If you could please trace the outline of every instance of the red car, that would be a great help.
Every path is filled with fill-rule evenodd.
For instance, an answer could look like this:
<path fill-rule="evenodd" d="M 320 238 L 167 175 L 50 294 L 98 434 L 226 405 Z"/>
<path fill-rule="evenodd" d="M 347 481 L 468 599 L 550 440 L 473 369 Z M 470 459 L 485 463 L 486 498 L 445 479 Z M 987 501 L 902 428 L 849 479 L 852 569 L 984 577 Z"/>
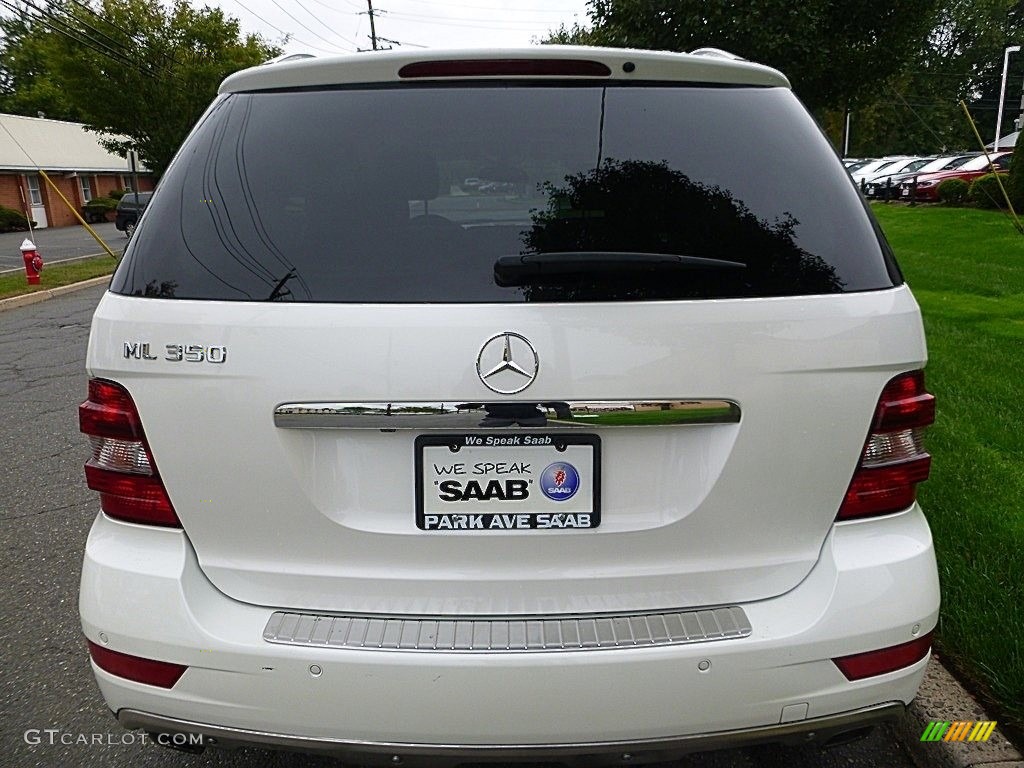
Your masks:
<path fill-rule="evenodd" d="M 1012 152 L 991 153 L 988 158 L 982 154 L 953 170 L 943 171 L 922 175 L 917 177 L 916 195 L 913 189 L 914 178 L 900 184 L 900 199 L 909 200 L 913 194 L 915 200 L 926 202 L 938 202 L 938 185 L 947 179 L 961 179 L 968 183 L 981 176 L 990 173 L 989 162 L 990 157 L 997 172 L 1008 172 L 1012 156 Z"/>

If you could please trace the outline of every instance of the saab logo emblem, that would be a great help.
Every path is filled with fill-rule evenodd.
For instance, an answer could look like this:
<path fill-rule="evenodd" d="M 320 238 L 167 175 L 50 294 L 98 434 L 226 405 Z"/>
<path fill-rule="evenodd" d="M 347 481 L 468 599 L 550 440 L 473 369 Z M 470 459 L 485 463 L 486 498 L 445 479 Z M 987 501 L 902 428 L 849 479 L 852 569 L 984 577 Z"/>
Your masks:
<path fill-rule="evenodd" d="M 921 742 L 954 741 L 971 741 L 980 742 L 987 741 L 992 734 L 997 724 L 995 721 L 956 721 L 952 722 L 946 721 L 933 721 L 928 724 L 921 737 Z"/>
<path fill-rule="evenodd" d="M 554 501 L 565 501 L 573 497 L 576 493 L 580 484 L 579 474 L 573 465 L 565 462 L 557 462 L 551 464 L 542 471 L 540 478 L 541 492 L 548 498 Z"/>

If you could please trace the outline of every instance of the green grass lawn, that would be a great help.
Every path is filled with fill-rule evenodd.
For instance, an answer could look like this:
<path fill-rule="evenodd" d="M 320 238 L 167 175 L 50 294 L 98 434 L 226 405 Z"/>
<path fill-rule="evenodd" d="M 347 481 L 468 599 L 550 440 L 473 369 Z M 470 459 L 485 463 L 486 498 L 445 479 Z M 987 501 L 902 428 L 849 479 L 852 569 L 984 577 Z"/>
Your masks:
<path fill-rule="evenodd" d="M 107 255 L 82 261 L 43 267 L 40 277 L 40 285 L 28 286 L 24 270 L 0 275 L 0 299 L 41 290 L 45 290 L 112 273 L 118 262 Z"/>
<path fill-rule="evenodd" d="M 982 210 L 874 205 L 874 210 L 921 307 L 930 351 L 926 382 L 937 398 L 938 415 L 926 441 L 934 460 L 931 476 L 918 495 L 929 519 L 936 544 L 943 595 L 938 644 L 944 660 L 951 663 L 993 697 L 1019 730 L 1024 724 L 1024 236 L 1018 234 L 1004 214 Z"/>

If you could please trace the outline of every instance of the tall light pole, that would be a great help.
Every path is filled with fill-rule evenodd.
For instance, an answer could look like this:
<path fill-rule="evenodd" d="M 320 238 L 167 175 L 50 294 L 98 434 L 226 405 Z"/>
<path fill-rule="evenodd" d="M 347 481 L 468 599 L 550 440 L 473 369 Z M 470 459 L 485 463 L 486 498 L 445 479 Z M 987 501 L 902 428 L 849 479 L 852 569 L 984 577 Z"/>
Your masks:
<path fill-rule="evenodd" d="M 1006 47 L 1004 53 L 1004 62 L 1000 92 L 996 126 L 996 133 L 994 145 L 994 151 L 999 151 L 1000 146 L 1002 116 L 1003 114 L 1005 93 L 1008 70 L 1008 62 L 1010 54 L 1021 50 L 1021 46 L 1014 45 Z"/>

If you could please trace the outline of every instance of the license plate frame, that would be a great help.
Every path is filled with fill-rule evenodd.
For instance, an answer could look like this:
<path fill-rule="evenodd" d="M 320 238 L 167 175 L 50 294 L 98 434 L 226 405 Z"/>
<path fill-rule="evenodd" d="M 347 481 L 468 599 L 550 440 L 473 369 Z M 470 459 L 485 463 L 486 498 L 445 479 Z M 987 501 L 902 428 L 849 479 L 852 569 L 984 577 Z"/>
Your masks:
<path fill-rule="evenodd" d="M 571 434 L 544 432 L 518 433 L 468 433 L 426 434 L 416 437 L 414 446 L 415 488 L 415 520 L 417 528 L 424 531 L 445 533 L 463 531 L 487 533 L 500 530 L 533 531 L 569 530 L 578 531 L 597 529 L 601 522 L 601 440 L 597 434 Z M 425 472 L 424 453 L 436 453 L 438 447 L 445 447 L 452 458 L 462 452 L 464 458 L 471 460 L 490 453 L 495 464 L 505 455 L 537 456 L 537 464 L 548 464 L 543 468 L 531 466 L 530 499 L 525 506 L 514 499 L 499 498 L 495 500 L 474 498 L 456 502 L 470 505 L 442 513 L 434 509 L 440 502 L 430 501 L 431 511 L 427 511 L 425 484 L 428 480 L 440 486 L 433 478 L 440 476 L 433 465 Z M 576 474 L 576 489 L 569 498 L 556 501 L 540 489 L 541 475 L 554 464 L 565 462 Z M 579 501 L 585 501 L 586 494 L 566 508 L 561 505 L 574 500 L 578 491 L 584 488 L 588 475 L 590 483 L 589 505 L 581 511 Z M 428 521 L 428 515 L 448 515 L 448 525 L 438 528 L 439 520 Z M 502 509 L 494 504 L 503 501 L 512 506 Z M 463 477 L 469 480 L 480 477 L 467 472 Z M 461 515 L 465 520 L 450 519 Z M 514 445 L 504 441 L 519 440 Z M 572 461 L 582 464 L 579 470 Z M 524 479 L 520 472 L 516 479 Z M 582 515 L 590 515 L 584 522 Z"/>

